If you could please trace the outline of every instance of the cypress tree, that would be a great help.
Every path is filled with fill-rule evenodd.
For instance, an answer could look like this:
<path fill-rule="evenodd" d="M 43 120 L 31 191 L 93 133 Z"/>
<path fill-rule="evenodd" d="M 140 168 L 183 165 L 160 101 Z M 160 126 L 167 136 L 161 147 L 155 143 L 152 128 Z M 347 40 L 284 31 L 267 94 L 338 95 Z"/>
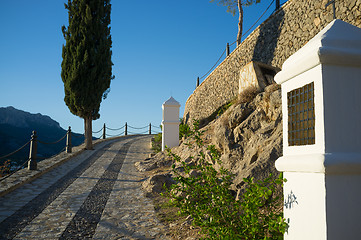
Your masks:
<path fill-rule="evenodd" d="M 112 42 L 110 32 L 110 19 L 111 7 L 110 0 L 68 0 L 68 4 L 64 4 L 68 12 L 69 27 L 62 26 L 62 31 L 66 42 L 62 49 L 62 56 L 63 60 L 61 66 L 62 68 L 61 75 L 64 86 L 65 95 L 64 100 L 71 113 L 84 119 L 85 139 L 86 149 L 92 149 L 92 120 L 97 120 L 100 116 L 99 111 L 101 101 L 109 94 L 111 80 L 115 78 L 112 74 L 111 48 Z"/>

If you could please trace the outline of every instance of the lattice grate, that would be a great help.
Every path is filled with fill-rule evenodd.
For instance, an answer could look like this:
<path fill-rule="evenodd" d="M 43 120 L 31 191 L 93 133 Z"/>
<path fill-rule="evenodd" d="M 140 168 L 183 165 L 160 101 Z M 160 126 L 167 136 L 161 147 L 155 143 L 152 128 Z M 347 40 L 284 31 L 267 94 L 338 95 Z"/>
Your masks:
<path fill-rule="evenodd" d="M 291 146 L 308 145 L 315 144 L 315 123 L 314 100 L 314 84 L 313 82 L 300 88 L 298 88 L 287 93 L 288 107 L 288 145 Z"/>

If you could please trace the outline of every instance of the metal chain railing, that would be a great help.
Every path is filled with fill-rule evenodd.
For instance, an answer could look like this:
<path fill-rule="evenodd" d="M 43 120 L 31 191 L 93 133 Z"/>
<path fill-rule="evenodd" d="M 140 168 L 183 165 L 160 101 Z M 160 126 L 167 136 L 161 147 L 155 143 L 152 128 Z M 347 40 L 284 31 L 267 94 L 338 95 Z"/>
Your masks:
<path fill-rule="evenodd" d="M 136 129 L 138 130 L 147 128 L 149 126 L 141 127 L 133 127 L 128 125 L 129 128 Z"/>
<path fill-rule="evenodd" d="M 22 149 L 29 144 L 30 144 L 30 150 L 29 157 L 22 165 L 18 166 L 16 170 L 15 171 L 11 171 L 11 168 L 10 170 L 11 172 L 5 176 L 0 179 L 0 181 L 1 181 L 7 178 L 16 172 L 21 169 L 27 164 L 28 164 L 28 168 L 31 170 L 36 169 L 36 161 L 34 162 L 36 154 L 36 146 L 37 148 L 36 141 L 36 133 L 34 130 L 31 137 L 31 140 L 20 148 L 12 153 L 7 155 L 1 158 L 5 158 L 9 157 Z M 34 161 L 31 163 L 30 165 L 30 161 Z M 35 165 L 35 169 L 34 167 Z"/>
<path fill-rule="evenodd" d="M 28 164 L 28 170 L 37 170 L 37 160 L 41 160 L 53 157 L 53 156 L 57 155 L 65 150 L 66 153 L 72 153 L 72 145 L 71 141 L 72 135 L 71 128 L 70 126 L 66 134 L 58 140 L 53 142 L 47 142 L 39 140 L 37 137 L 36 131 L 32 131 L 31 139 L 21 147 L 14 151 L 1 157 L 0 156 L 0 160 L 8 158 L 19 152 L 27 146 L 30 145 L 29 158 L 23 163 L 14 170 L 10 170 L 11 172 L 5 176 L 0 178 L 0 182 L 1 181 L 7 178 L 19 170 L 25 167 L 26 164 Z M 103 131 L 99 138 L 114 137 L 131 134 L 152 134 L 152 125 L 150 122 L 149 126 L 139 127 L 128 126 L 126 122 L 125 125 L 119 128 L 109 128 L 105 125 L 98 131 L 91 133 L 99 133 Z M 65 139 L 66 137 L 66 143 L 64 148 L 58 153 L 50 157 L 38 157 L 37 148 L 38 143 L 46 145 L 50 145 L 57 144 Z M 118 134 L 107 134 L 105 130 L 117 131 L 121 130 L 123 129 L 125 130 Z M 145 131 L 139 132 L 128 132 L 128 127 L 132 129 L 139 130 L 145 129 L 145 128 L 149 127 L 149 129 Z M 74 135 L 74 137 L 85 137 L 83 133 L 82 135 L 78 136 Z M 154 126 L 153 127 L 160 129 L 160 127 Z"/>
<path fill-rule="evenodd" d="M 112 135 L 110 134 L 106 134 L 107 137 L 115 137 L 124 135 L 125 131 L 124 131 L 119 134 Z"/>
<path fill-rule="evenodd" d="M 117 128 L 113 128 L 107 127 L 105 123 L 101 129 L 97 131 L 93 131 L 92 133 L 99 133 L 102 131 L 103 131 L 101 135 L 98 138 L 106 139 L 106 137 L 117 137 L 122 135 L 135 134 L 152 134 L 152 132 L 156 134 L 160 132 L 156 131 L 152 131 L 152 127 L 154 128 L 161 129 L 160 127 L 154 126 L 150 123 L 149 125 L 142 127 L 137 127 L 128 125 L 127 122 L 126 122 L 124 126 Z M 109 134 L 108 135 L 107 130 L 114 131 L 124 130 L 121 133 L 117 134 Z M 148 130 L 147 131 L 137 132 L 128 131 L 128 128 L 135 130 L 142 130 L 148 128 Z"/>
<path fill-rule="evenodd" d="M 45 142 L 38 140 L 39 143 L 47 145 L 53 145 L 58 143 L 64 139 L 65 139 L 66 136 L 67 138 L 68 133 L 66 133 L 63 137 L 58 140 L 54 142 Z"/>
<path fill-rule="evenodd" d="M 98 133 L 102 131 L 104 128 L 105 127 L 102 128 L 98 131 L 94 132 L 94 131 L 91 133 L 95 134 L 93 133 Z"/>
<path fill-rule="evenodd" d="M 106 128 L 106 129 L 114 131 L 117 131 L 125 128 L 125 125 L 119 128 L 115 129 L 114 129 L 107 127 Z"/>
<path fill-rule="evenodd" d="M 8 174 L 1 178 L 0 177 L 0 182 L 4 180 L 12 175 L 21 169 L 23 169 L 26 164 L 28 163 L 29 159 L 27 159 L 23 164 L 19 166 L 14 170 L 12 171 Z"/>
<path fill-rule="evenodd" d="M 51 158 L 59 154 L 64 151 L 65 151 L 66 147 L 63 147 L 62 150 L 59 151 L 59 152 L 48 157 L 37 157 L 38 160 L 42 160 L 46 159 Z"/>
<path fill-rule="evenodd" d="M 230 53 L 229 48 L 229 47 L 235 44 L 239 39 L 237 38 L 232 44 L 227 43 L 226 50 L 225 48 L 221 55 L 216 62 L 203 76 L 199 78 L 198 76 L 197 81 L 196 87 L 197 86 L 198 88 L 199 84 L 199 81 L 206 77 L 218 64 L 226 52 L 228 57 L 229 53 Z M 275 0 L 273 0 L 266 9 L 261 15 L 255 22 L 252 26 L 248 28 L 248 30 L 243 33 L 240 38 L 241 38 L 247 35 L 249 31 L 253 28 L 264 15 L 269 9 L 271 7 Z M 278 1 L 277 2 L 278 4 Z"/>
<path fill-rule="evenodd" d="M 130 132 L 130 131 L 127 133 L 131 134 L 135 134 L 133 135 L 138 134 L 144 134 L 148 133 L 148 129 L 147 131 L 138 133 L 134 132 Z"/>
<path fill-rule="evenodd" d="M 242 34 L 241 38 L 247 35 L 249 31 L 253 28 L 264 15 L 269 9 L 271 7 L 275 0 L 273 0 L 266 9 L 261 15 L 254 23 L 246 32 Z M 229 46 L 231 46 L 235 44 L 238 40 L 237 38 L 237 40 L 230 44 Z"/>
<path fill-rule="evenodd" d="M 78 134 L 80 135 L 72 134 L 72 137 L 77 138 L 83 138 L 86 136 L 83 134 Z"/>
<path fill-rule="evenodd" d="M 7 158 L 15 154 L 27 146 L 30 142 L 29 140 L 28 142 L 18 149 L 13 152 L 1 157 L 0 156 L 0 160 L 3 159 Z"/>
<path fill-rule="evenodd" d="M 58 143 L 66 138 L 66 146 L 58 153 L 52 156 L 58 155 L 61 152 L 65 150 L 66 150 L 67 154 L 72 152 L 71 147 L 72 149 L 71 140 L 71 130 L 70 126 L 66 134 L 58 140 L 54 142 L 46 142 L 38 140 L 37 136 L 36 131 L 33 131 L 31 136 L 31 140 L 15 151 L 2 157 L 0 157 L 0 161 L 2 159 L 8 158 L 13 155 L 15 154 L 30 144 L 29 157 L 26 161 L 26 162 L 21 165 L 15 171 L 11 171 L 10 175 L 17 171 L 25 166 L 25 164 L 28 164 L 28 169 L 31 170 L 36 170 L 37 168 L 37 160 L 42 160 L 51 157 L 47 157 L 39 158 L 37 152 L 37 144 L 39 143 L 47 145 L 53 144 L 57 144 Z M 6 177 L 2 178 L 1 179 L 0 181 L 8 177 L 9 177 L 9 173 Z"/>
<path fill-rule="evenodd" d="M 153 131 L 152 130 L 153 134 L 157 134 L 162 133 L 162 127 L 160 126 L 153 126 L 151 127 L 158 129 L 155 131 Z"/>

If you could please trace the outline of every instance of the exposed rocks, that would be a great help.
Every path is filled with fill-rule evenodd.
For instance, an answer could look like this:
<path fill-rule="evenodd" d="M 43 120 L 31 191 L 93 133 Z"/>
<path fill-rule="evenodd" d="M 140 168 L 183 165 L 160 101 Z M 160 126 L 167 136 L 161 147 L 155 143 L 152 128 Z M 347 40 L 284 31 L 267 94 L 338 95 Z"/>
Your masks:
<path fill-rule="evenodd" d="M 232 107 L 215 123 L 214 132 L 212 143 L 223 153 L 221 159 L 224 166 L 235 174 L 234 185 L 238 187 L 244 177 L 253 176 L 257 179 L 263 178 L 269 174 L 277 172 L 274 166 L 274 161 L 282 155 L 282 124 L 280 90 L 273 91 L 274 86 L 266 88 L 265 92 L 258 95 L 253 102 Z"/>
<path fill-rule="evenodd" d="M 153 170 L 153 169 L 165 166 L 170 166 L 172 163 L 173 162 L 171 158 L 166 155 L 165 153 L 161 152 L 151 157 L 139 162 L 136 162 L 135 165 L 138 170 L 138 171 L 142 172 L 149 171 Z"/>
<path fill-rule="evenodd" d="M 144 191 L 145 190 L 146 191 L 146 195 L 148 195 L 152 193 L 160 193 L 165 191 L 164 186 L 168 188 L 174 183 L 175 183 L 171 176 L 171 174 L 157 174 L 152 176 L 151 176 L 146 180 L 144 181 L 142 185 Z"/>
<path fill-rule="evenodd" d="M 274 166 L 275 160 L 282 155 L 282 124 L 281 101 L 281 91 L 278 85 L 273 85 L 266 88 L 264 92 L 258 94 L 251 103 L 234 104 L 218 118 L 201 129 L 204 133 L 203 138 L 206 145 L 213 144 L 221 154 L 222 166 L 234 173 L 233 191 L 242 187 L 243 178 L 250 176 L 261 179 L 272 173 L 278 174 Z M 171 176 L 172 176 L 171 165 L 175 164 L 175 168 L 182 169 L 181 163 L 175 161 L 164 153 L 159 153 L 152 158 L 150 158 L 136 164 L 137 168 L 141 171 L 155 171 L 155 173 L 144 182 L 143 187 L 148 193 L 154 192 L 157 193 L 162 192 L 164 183 L 168 186 L 173 183 Z M 211 161 L 210 151 L 205 148 L 207 147 L 199 148 L 193 144 L 191 150 L 186 144 L 182 144 L 178 147 L 172 148 L 172 152 L 178 155 L 182 161 L 189 165 L 194 164 L 197 159 L 196 157 L 201 150 L 205 153 L 205 157 L 207 161 Z M 194 171 L 189 174 L 195 176 L 200 173 Z M 157 173 L 157 169 L 162 169 L 161 173 Z M 213 162 L 217 168 L 221 167 Z"/>

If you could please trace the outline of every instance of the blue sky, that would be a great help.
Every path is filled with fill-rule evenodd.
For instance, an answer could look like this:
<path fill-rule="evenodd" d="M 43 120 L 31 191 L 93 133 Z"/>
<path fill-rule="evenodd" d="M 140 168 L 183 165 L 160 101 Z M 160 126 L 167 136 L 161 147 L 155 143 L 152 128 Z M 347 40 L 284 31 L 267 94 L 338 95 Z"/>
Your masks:
<path fill-rule="evenodd" d="M 111 90 L 107 99 L 101 103 L 100 118 L 93 122 L 93 131 L 97 131 L 106 123 L 107 127 L 116 128 L 123 126 L 126 121 L 130 126 L 141 127 L 150 123 L 159 126 L 162 119 L 162 103 L 172 95 L 181 105 L 180 117 L 183 115 L 185 102 L 195 88 L 197 76 L 202 76 L 213 66 L 225 48 L 227 43 L 235 42 L 238 29 L 238 16 L 233 16 L 226 12 L 226 8 L 205 0 L 185 0 L 181 1 L 169 0 L 140 0 L 136 1 L 112 0 L 111 31 L 113 43 L 112 54 L 114 80 L 111 84 Z M 83 133 L 83 120 L 71 114 L 64 102 L 64 89 L 60 74 L 62 57 L 61 56 L 62 46 L 65 42 L 61 30 L 62 25 L 67 25 L 67 12 L 64 7 L 65 0 L 14 0 L 0 2 L 0 90 L 0 107 L 12 106 L 25 111 L 47 115 L 59 122 L 62 128 L 72 127 L 73 131 Z M 244 31 L 251 27 L 273 0 L 264 0 L 259 4 L 244 8 Z M 256 26 L 267 18 L 275 10 L 275 2 L 270 9 Z M 118 132 L 109 132 L 110 135 Z"/>

